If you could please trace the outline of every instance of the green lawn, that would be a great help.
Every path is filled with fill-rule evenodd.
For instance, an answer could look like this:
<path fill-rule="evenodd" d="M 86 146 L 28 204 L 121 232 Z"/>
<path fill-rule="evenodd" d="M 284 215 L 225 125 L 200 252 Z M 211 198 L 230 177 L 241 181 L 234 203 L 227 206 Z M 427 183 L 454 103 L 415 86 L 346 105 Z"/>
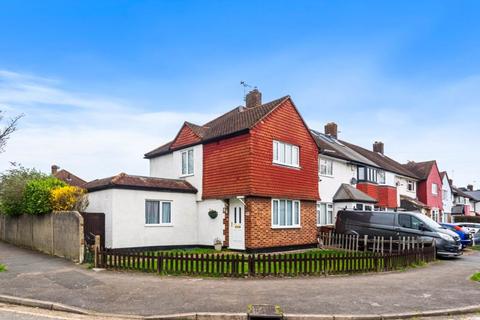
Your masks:
<path fill-rule="evenodd" d="M 470 279 L 473 281 L 475 281 L 480 282 L 480 272 L 476 272 L 478 273 L 473 274 Z"/>
<path fill-rule="evenodd" d="M 195 248 L 191 249 L 147 252 L 132 255 L 124 254 L 115 255 L 107 258 L 107 264 L 110 268 L 136 270 L 156 273 L 159 260 L 158 256 L 162 254 L 160 270 L 162 274 L 181 274 L 214 276 L 229 275 L 245 276 L 251 274 L 252 269 L 254 274 L 265 275 L 287 275 L 351 273 L 383 270 L 385 266 L 383 262 L 372 257 L 371 253 L 358 252 L 354 254 L 339 250 L 330 250 L 312 249 L 301 252 L 281 253 L 270 255 L 259 254 L 255 256 L 254 261 L 248 261 L 248 255 L 230 251 L 216 251 L 212 249 Z"/>
<path fill-rule="evenodd" d="M 480 245 L 475 245 L 477 246 L 472 246 L 471 249 L 475 250 L 480 251 Z"/>
<path fill-rule="evenodd" d="M 0 265 L 0 272 L 2 272 L 7 271 L 7 267 L 5 265 L 1 264 Z"/>

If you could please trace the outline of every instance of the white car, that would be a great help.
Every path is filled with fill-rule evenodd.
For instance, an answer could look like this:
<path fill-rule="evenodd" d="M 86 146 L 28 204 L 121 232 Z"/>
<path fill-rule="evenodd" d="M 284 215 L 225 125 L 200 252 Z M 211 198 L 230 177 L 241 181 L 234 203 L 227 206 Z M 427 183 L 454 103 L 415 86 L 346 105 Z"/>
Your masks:
<path fill-rule="evenodd" d="M 458 223 L 455 223 L 455 224 L 464 228 L 470 233 L 473 234 L 475 234 L 480 231 L 480 223 L 462 222 Z"/>

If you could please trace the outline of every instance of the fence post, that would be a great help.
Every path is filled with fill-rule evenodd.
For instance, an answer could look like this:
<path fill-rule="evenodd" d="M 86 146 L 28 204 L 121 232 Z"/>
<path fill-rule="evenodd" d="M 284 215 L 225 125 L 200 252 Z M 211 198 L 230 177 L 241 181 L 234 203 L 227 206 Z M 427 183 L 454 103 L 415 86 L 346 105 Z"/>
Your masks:
<path fill-rule="evenodd" d="M 368 235 L 364 235 L 364 251 L 365 253 L 368 249 Z"/>
<path fill-rule="evenodd" d="M 254 256 L 255 255 L 252 254 L 248 255 L 248 262 L 249 274 L 250 276 L 254 276 L 255 274 L 255 263 Z"/>
<path fill-rule="evenodd" d="M 94 250 L 94 267 L 97 268 L 99 267 L 99 259 L 100 243 L 100 237 L 99 235 L 95 235 Z"/>

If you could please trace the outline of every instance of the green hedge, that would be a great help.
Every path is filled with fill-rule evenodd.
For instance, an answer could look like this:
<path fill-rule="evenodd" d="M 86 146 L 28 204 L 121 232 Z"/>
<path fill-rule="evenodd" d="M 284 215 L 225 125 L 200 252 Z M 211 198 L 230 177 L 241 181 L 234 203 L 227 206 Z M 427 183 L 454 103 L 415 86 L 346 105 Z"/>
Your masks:
<path fill-rule="evenodd" d="M 24 194 L 25 204 L 24 203 L 26 213 L 34 215 L 45 214 L 52 212 L 51 190 L 61 187 L 66 186 L 66 183 L 56 178 L 52 177 L 44 177 L 46 178 L 35 179 L 28 182 L 25 188 Z"/>

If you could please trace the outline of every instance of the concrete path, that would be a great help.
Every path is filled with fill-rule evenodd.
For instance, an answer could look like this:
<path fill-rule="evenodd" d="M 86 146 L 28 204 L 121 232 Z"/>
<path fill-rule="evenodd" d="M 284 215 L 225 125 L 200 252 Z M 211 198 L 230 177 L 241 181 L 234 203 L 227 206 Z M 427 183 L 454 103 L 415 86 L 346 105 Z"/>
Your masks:
<path fill-rule="evenodd" d="M 412 312 L 453 308 L 480 304 L 480 284 L 468 280 L 470 275 L 480 270 L 480 253 L 475 253 L 453 260 L 443 260 L 426 267 L 395 273 L 348 276 L 271 279 L 209 279 L 178 277 L 162 277 L 144 273 L 95 272 L 61 259 L 22 249 L 0 242 L 0 262 L 7 265 L 9 271 L 0 273 L 0 294 L 50 301 L 101 312 L 147 315 L 153 315 L 192 312 L 245 312 L 247 304 L 279 304 L 287 314 L 370 314 Z"/>

